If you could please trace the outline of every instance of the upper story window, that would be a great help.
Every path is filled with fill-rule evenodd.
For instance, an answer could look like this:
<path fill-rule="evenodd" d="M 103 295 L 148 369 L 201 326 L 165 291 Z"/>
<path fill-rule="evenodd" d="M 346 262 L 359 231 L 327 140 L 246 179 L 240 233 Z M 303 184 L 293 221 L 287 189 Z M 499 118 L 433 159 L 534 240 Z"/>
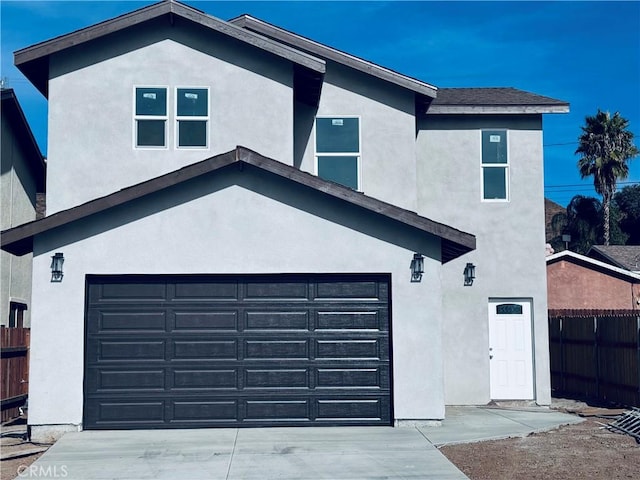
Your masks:
<path fill-rule="evenodd" d="M 316 170 L 318 177 L 344 185 L 355 190 L 359 190 L 359 177 L 361 149 L 360 144 L 360 117 L 317 117 L 316 122 L 316 139 L 315 146 Z"/>
<path fill-rule="evenodd" d="M 173 93 L 168 87 L 135 87 L 134 142 L 136 148 L 169 148 L 169 118 L 175 118 L 175 139 L 174 148 L 208 148 L 209 112 L 209 89 L 204 87 L 197 87 L 191 88 L 177 87 Z M 170 104 L 169 96 L 174 93 L 174 99 Z"/>
<path fill-rule="evenodd" d="M 207 135 L 208 129 L 209 111 L 208 92 L 208 88 L 176 88 L 176 125 L 177 147 L 207 147 L 208 143 Z"/>
<path fill-rule="evenodd" d="M 167 113 L 167 88 L 163 87 L 137 87 L 135 90 L 135 145 L 138 147 L 166 147 Z"/>
<path fill-rule="evenodd" d="M 486 130 L 482 132 L 482 199 L 486 201 L 507 201 L 509 198 L 509 172 L 507 134 L 506 130 Z"/>

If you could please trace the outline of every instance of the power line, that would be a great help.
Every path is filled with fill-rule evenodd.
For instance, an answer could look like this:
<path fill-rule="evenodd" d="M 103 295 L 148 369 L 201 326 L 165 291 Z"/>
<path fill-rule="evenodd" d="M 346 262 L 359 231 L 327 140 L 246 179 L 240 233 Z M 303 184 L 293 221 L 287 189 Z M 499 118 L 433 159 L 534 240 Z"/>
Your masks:
<path fill-rule="evenodd" d="M 592 188 L 593 184 L 591 183 L 589 184 L 569 184 L 549 185 L 545 185 L 545 189 L 548 188 L 556 188 L 573 187 L 577 187 Z M 617 185 L 635 185 L 640 184 L 640 182 L 636 181 L 624 181 L 622 182 L 616 182 Z"/>

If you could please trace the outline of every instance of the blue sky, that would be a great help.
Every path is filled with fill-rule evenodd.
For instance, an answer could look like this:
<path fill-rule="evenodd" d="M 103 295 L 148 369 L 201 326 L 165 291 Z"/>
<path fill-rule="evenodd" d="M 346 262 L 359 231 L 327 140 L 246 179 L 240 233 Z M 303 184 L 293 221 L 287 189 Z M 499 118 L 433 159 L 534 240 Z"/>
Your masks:
<path fill-rule="evenodd" d="M 470 87 L 509 86 L 571 102 L 571 113 L 544 116 L 545 196 L 565 206 L 574 194 L 595 195 L 590 179 L 581 180 L 576 167 L 576 141 L 585 116 L 595 114 L 598 109 L 620 112 L 628 120 L 640 149 L 640 2 L 560 1 L 517 2 L 397 1 L 384 2 L 310 1 L 281 2 L 209 1 L 190 0 L 185 3 L 224 20 L 247 13 L 315 40 L 440 87 Z M 0 0 L 1 28 L 1 75 L 15 91 L 42 150 L 46 155 L 47 102 L 12 64 L 14 51 L 93 24 L 153 3 L 149 1 L 20 1 Z M 640 157 L 631 162 L 631 175 L 621 186 L 640 182 Z"/>

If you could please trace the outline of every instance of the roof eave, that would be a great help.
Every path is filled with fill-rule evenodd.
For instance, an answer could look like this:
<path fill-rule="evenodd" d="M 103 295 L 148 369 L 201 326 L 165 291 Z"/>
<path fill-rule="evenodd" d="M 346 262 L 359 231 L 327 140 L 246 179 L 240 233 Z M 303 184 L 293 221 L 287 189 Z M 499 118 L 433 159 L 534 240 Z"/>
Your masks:
<path fill-rule="evenodd" d="M 444 105 L 432 104 L 426 112 L 428 114 L 542 114 L 565 113 L 569 112 L 569 104 L 549 105 Z"/>
<path fill-rule="evenodd" d="M 376 64 L 333 48 L 299 35 L 280 28 L 249 15 L 242 15 L 228 21 L 229 23 L 240 26 L 241 28 L 261 34 L 273 39 L 290 44 L 297 48 L 308 51 L 319 56 L 350 67 L 354 69 L 400 86 L 432 99 L 437 97 L 437 87 L 399 73 Z"/>
<path fill-rule="evenodd" d="M 9 119 L 17 129 L 16 135 L 25 150 L 28 164 L 33 174 L 38 192 L 44 192 L 45 188 L 45 173 L 46 169 L 45 164 L 44 157 L 41 152 L 24 113 L 13 89 L 3 89 L 1 93 L 2 109 L 2 115 Z"/>
<path fill-rule="evenodd" d="M 612 265 L 586 256 L 581 255 L 571 251 L 565 250 L 563 251 L 546 257 L 546 261 L 547 265 L 555 263 L 559 261 L 571 261 L 574 263 L 584 266 L 588 266 L 602 272 L 606 272 L 610 275 L 632 279 L 640 282 L 640 274 L 621 268 Z"/>
<path fill-rule="evenodd" d="M 176 15 L 182 18 L 261 49 L 318 73 L 323 74 L 326 70 L 326 65 L 324 61 L 309 54 L 290 47 L 206 14 L 189 6 L 173 1 L 163 1 L 70 33 L 14 52 L 14 62 L 16 66 L 34 85 L 44 96 L 48 97 L 48 77 L 49 59 L 51 55 L 96 39 L 140 24 L 144 22 L 166 16 Z"/>
<path fill-rule="evenodd" d="M 175 185 L 234 163 L 245 163 L 290 180 L 330 196 L 350 203 L 373 213 L 378 214 L 426 233 L 440 238 L 442 243 L 442 263 L 446 263 L 476 248 L 476 236 L 420 216 L 414 213 L 354 191 L 341 185 L 330 182 L 277 161 L 260 155 L 242 146 L 236 149 L 139 184 L 47 217 L 24 224 L 2 232 L 1 249 L 19 255 L 32 251 L 34 236 L 147 195 Z"/>

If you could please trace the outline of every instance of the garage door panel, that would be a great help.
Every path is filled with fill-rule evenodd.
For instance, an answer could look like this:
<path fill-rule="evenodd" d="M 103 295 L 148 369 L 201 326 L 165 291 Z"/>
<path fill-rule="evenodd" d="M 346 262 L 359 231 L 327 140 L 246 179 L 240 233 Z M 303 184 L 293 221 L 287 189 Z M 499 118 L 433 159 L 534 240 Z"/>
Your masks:
<path fill-rule="evenodd" d="M 167 286 L 163 283 L 135 283 L 104 283 L 99 294 L 98 301 L 107 302 L 129 302 L 133 300 L 141 302 L 156 301 L 165 299 L 167 294 Z"/>
<path fill-rule="evenodd" d="M 166 311 L 144 312 L 119 311 L 115 312 L 99 312 L 98 332 L 117 332 L 119 331 L 128 332 L 132 330 L 155 331 L 164 332 L 166 328 Z"/>
<path fill-rule="evenodd" d="M 317 343 L 317 359 L 324 359 L 339 358 L 344 359 L 380 359 L 380 341 L 376 339 L 353 340 L 347 339 L 338 339 L 334 340 L 319 340 Z"/>
<path fill-rule="evenodd" d="M 177 391 L 192 390 L 236 390 L 238 387 L 238 369 L 200 369 L 196 370 L 186 369 L 175 369 L 173 372 L 173 389 Z"/>
<path fill-rule="evenodd" d="M 324 399 L 318 400 L 318 420 L 353 419 L 384 419 L 384 406 L 380 398 L 370 398 L 368 399 Z"/>
<path fill-rule="evenodd" d="M 89 428 L 178 428 L 182 427 L 264 425 L 389 425 L 391 421 L 391 386 L 389 349 L 388 277 L 381 275 L 316 276 L 312 275 L 269 276 L 198 276 L 88 277 L 87 308 L 84 427 Z"/>
<path fill-rule="evenodd" d="M 372 368 L 368 369 L 364 368 L 359 369 L 349 368 L 335 368 L 333 369 L 321 368 L 317 370 L 317 380 L 316 384 L 318 389 L 324 388 L 331 389 L 348 389 L 361 387 L 377 389 L 383 387 L 383 383 L 381 377 L 381 369 L 377 368 Z"/>
<path fill-rule="evenodd" d="M 174 331 L 191 330 L 202 330 L 206 331 L 213 330 L 226 330 L 234 332 L 238 330 L 238 315 L 237 311 L 212 311 L 208 312 L 190 311 L 174 311 Z"/>
<path fill-rule="evenodd" d="M 235 421 L 238 409 L 238 402 L 233 400 L 224 400 L 220 401 L 172 401 L 170 421 L 174 423 L 181 423 L 185 422 L 199 424 L 203 422 L 221 422 L 219 421 L 230 422 Z"/>
<path fill-rule="evenodd" d="M 251 400 L 246 402 L 246 414 L 244 420 L 249 421 L 263 421 L 267 420 L 271 422 L 284 421 L 297 421 L 308 422 L 311 415 L 311 401 L 306 399 L 294 400 L 268 400 Z"/>
<path fill-rule="evenodd" d="M 268 331 L 279 330 L 298 330 L 306 333 L 309 329 L 309 311 L 303 311 L 283 312 L 279 311 L 248 311 L 246 314 L 245 330 L 251 331 L 254 330 L 264 330 Z"/>
<path fill-rule="evenodd" d="M 252 369 L 250 368 L 245 370 L 244 381 L 244 389 L 264 389 L 271 388 L 275 389 L 284 388 L 309 388 L 309 380 L 310 376 L 309 369 Z"/>
<path fill-rule="evenodd" d="M 175 293 L 173 299 L 186 301 L 191 300 L 203 301 L 207 300 L 220 301 L 237 301 L 239 298 L 239 288 L 237 282 L 222 282 L 209 279 L 207 282 L 202 282 L 185 280 L 175 283 L 174 291 Z"/>
<path fill-rule="evenodd" d="M 348 282 L 317 282 L 317 289 L 316 298 L 321 299 L 361 299 L 365 298 L 378 300 L 380 297 L 378 288 L 379 282 L 374 282 L 358 281 Z"/>
<path fill-rule="evenodd" d="M 99 423 L 109 423 L 132 422 L 150 424 L 162 424 L 164 421 L 164 401 L 158 401 L 135 402 L 127 401 L 118 401 L 112 402 L 107 401 L 97 403 L 97 406 Z"/>
<path fill-rule="evenodd" d="M 246 293 L 244 298 L 249 301 L 254 300 L 289 300 L 293 301 L 298 300 L 308 300 L 309 294 L 308 284 L 296 282 L 295 283 L 281 282 L 276 283 L 272 282 L 254 282 L 250 281 L 246 283 Z"/>
<path fill-rule="evenodd" d="M 164 360 L 165 356 L 165 343 L 161 340 L 136 341 L 116 340 L 99 341 L 98 350 L 98 356 L 97 361 L 104 362 L 102 361 L 124 360 L 133 362 L 143 360 Z"/>
<path fill-rule="evenodd" d="M 287 359 L 295 359 L 306 360 L 309 356 L 309 344 L 308 340 L 249 340 L 244 342 L 244 358 L 249 360 L 254 359 L 274 360 Z"/>
<path fill-rule="evenodd" d="M 99 369 L 93 377 L 97 381 L 95 387 L 96 392 L 101 393 L 126 390 L 127 391 L 138 391 L 157 390 L 162 391 L 166 389 L 165 378 L 165 370 L 161 369 L 147 370 L 149 369 L 122 370 Z"/>
<path fill-rule="evenodd" d="M 373 311 L 322 311 L 318 312 L 317 323 L 316 330 L 371 330 L 375 331 L 382 330 L 381 323 L 386 323 L 381 321 L 380 312 L 375 310 Z"/>
<path fill-rule="evenodd" d="M 184 359 L 235 359 L 237 355 L 237 341 L 233 340 L 206 340 L 202 341 L 192 340 L 181 340 L 177 341 L 173 341 L 173 358 L 177 360 Z"/>

